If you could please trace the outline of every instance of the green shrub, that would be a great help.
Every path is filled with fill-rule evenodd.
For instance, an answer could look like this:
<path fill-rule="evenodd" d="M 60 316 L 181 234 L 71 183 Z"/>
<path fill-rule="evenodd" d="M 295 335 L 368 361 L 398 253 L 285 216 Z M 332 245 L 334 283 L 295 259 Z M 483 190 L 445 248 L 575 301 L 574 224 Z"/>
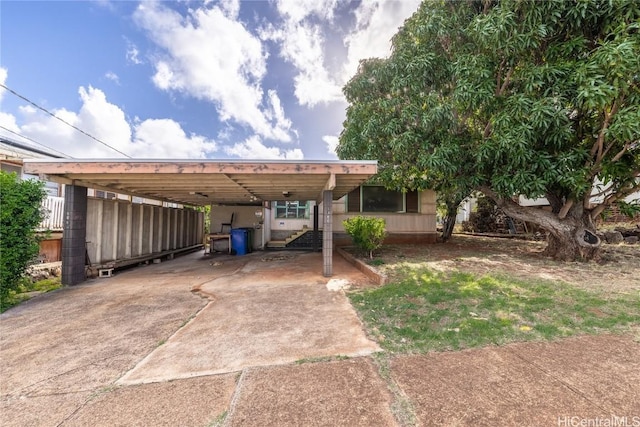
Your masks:
<path fill-rule="evenodd" d="M 381 247 L 386 235 L 386 224 L 384 219 L 364 216 L 355 216 L 343 221 L 344 229 L 351 237 L 355 246 L 362 251 L 368 254 L 371 259 L 373 258 L 373 251 Z"/>
<path fill-rule="evenodd" d="M 20 180 L 14 172 L 10 174 L 0 171 L 0 304 L 5 301 L 10 292 L 18 290 L 20 284 L 20 280 L 29 264 L 37 257 L 39 250 L 38 240 L 36 234 L 36 229 L 44 218 L 44 212 L 41 205 L 45 195 L 42 182 L 33 180 Z"/>

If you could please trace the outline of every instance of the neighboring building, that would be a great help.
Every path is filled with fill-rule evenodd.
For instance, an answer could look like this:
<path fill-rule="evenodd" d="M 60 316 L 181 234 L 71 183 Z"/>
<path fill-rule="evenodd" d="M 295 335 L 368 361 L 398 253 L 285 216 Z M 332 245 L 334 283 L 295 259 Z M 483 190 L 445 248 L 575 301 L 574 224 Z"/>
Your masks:
<path fill-rule="evenodd" d="M 40 244 L 39 261 L 44 262 L 53 262 L 61 260 L 61 247 L 63 223 L 64 189 L 62 185 L 52 182 L 45 181 L 44 188 L 47 195 L 43 202 L 43 207 L 48 213 L 46 218 L 40 225 L 39 229 L 44 237 Z M 30 175 L 23 173 L 23 160 L 38 158 L 63 158 L 59 154 L 45 149 L 0 136 L 0 170 L 10 173 L 14 172 L 22 179 L 38 179 L 37 176 Z"/>
<path fill-rule="evenodd" d="M 184 208 L 180 204 L 163 202 L 151 199 L 131 196 L 108 191 L 89 188 L 87 192 L 89 208 L 88 236 L 86 244 L 88 258 L 92 264 L 102 265 L 139 257 L 143 258 L 151 253 L 159 252 L 168 248 L 174 249 L 196 245 L 202 242 L 202 238 L 190 235 L 182 241 L 174 237 L 173 242 L 166 236 L 163 243 L 159 237 L 158 222 L 162 217 L 168 218 L 173 214 L 174 227 L 184 219 L 174 211 Z M 65 185 L 45 181 L 44 186 L 47 195 L 43 202 L 43 208 L 49 213 L 38 229 L 44 237 L 40 244 L 39 262 L 56 262 L 62 260 L 63 218 Z M 61 154 L 27 143 L 0 136 L 0 167 L 2 171 L 14 172 L 23 179 L 39 179 L 38 176 L 23 173 L 23 160 L 30 159 L 64 158 Z M 154 224 L 157 229 L 147 229 L 150 223 Z M 142 222 L 136 226 L 132 225 L 132 220 Z M 119 217 L 117 212 L 128 212 L 128 216 L 121 213 Z M 110 232 L 109 236 L 103 235 L 106 230 Z"/>

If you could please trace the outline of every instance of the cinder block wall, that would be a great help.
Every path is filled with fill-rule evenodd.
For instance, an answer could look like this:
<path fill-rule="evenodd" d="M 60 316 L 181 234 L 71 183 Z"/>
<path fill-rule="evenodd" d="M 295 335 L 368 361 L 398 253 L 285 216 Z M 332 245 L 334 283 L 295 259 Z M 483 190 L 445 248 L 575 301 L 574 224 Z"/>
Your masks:
<path fill-rule="evenodd" d="M 134 204 L 128 201 L 88 198 L 86 231 L 87 250 L 92 266 L 115 261 L 120 261 L 170 250 L 181 249 L 202 243 L 204 239 L 204 213 L 189 209 L 168 208 L 143 204 Z"/>

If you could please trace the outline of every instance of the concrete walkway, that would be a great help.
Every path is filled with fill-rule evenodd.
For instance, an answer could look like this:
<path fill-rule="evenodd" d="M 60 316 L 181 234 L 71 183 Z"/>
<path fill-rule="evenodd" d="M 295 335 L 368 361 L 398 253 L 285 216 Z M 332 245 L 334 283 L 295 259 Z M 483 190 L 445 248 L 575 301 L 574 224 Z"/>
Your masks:
<path fill-rule="evenodd" d="M 0 426 L 213 426 L 275 426 L 512 425 L 574 425 L 581 420 L 627 417 L 629 425 L 640 425 L 640 343 L 632 336 L 581 337 L 550 343 L 526 343 L 470 351 L 389 357 L 364 335 L 360 322 L 341 288 L 368 286 L 368 279 L 342 259 L 335 257 L 333 278 L 321 277 L 322 254 L 283 252 L 254 253 L 243 257 L 205 256 L 200 252 L 158 264 L 128 270 L 108 279 L 99 279 L 39 297 L 0 315 Z"/>

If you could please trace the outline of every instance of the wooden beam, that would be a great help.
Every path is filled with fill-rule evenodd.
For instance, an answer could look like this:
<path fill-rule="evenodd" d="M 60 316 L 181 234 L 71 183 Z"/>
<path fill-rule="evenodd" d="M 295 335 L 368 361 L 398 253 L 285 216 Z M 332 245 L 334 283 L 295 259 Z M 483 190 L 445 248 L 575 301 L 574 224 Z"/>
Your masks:
<path fill-rule="evenodd" d="M 77 173 L 114 174 L 197 174 L 208 173 L 231 174 L 328 174 L 332 173 L 343 174 L 365 174 L 372 175 L 377 172 L 377 163 L 373 161 L 308 162 L 296 161 L 264 162 L 255 162 L 237 161 L 239 162 L 206 160 L 200 161 L 168 161 L 156 160 L 144 161 L 132 159 L 108 161 L 104 160 L 52 160 L 30 159 L 25 161 L 25 172 L 32 174 L 46 173 L 60 175 Z"/>
<path fill-rule="evenodd" d="M 184 204 L 201 205 L 212 203 L 247 203 L 253 198 L 260 200 L 282 200 L 282 191 L 287 191 L 300 200 L 318 200 L 323 191 L 332 191 L 334 198 L 339 198 L 371 177 L 377 170 L 376 162 L 306 162 L 284 161 L 278 162 L 208 161 L 160 161 L 128 160 L 122 161 L 68 160 L 56 160 L 34 159 L 25 161 L 25 173 L 46 174 L 49 180 L 128 195 Z M 210 197 L 200 197 L 198 193 L 206 194 Z"/>

